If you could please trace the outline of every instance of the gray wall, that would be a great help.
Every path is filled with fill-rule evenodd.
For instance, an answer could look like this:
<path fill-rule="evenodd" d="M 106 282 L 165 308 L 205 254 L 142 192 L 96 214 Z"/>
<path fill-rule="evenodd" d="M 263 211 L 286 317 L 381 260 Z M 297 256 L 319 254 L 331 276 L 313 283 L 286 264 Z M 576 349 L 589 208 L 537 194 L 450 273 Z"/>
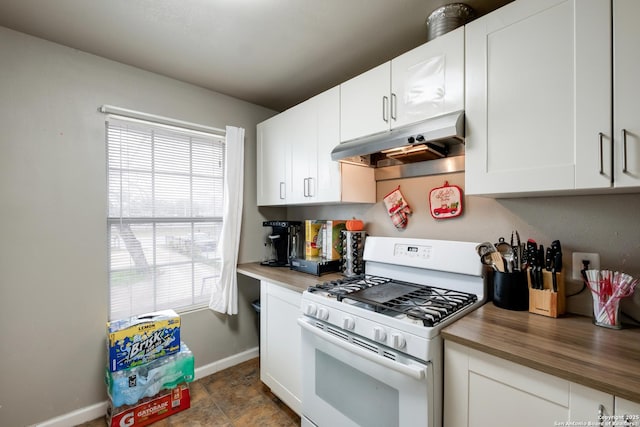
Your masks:
<path fill-rule="evenodd" d="M 464 189 L 464 173 L 378 182 L 377 188 L 377 203 L 372 205 L 348 205 L 288 208 L 287 214 L 289 220 L 316 219 L 348 219 L 354 216 L 365 220 L 368 234 L 380 236 L 398 236 L 481 242 L 488 241 L 496 242 L 501 235 L 509 240 L 512 230 L 517 229 L 524 242 L 530 237 L 546 246 L 554 240 L 559 239 L 563 246 L 564 258 L 563 263 L 570 279 L 572 252 L 599 252 L 601 257 L 601 268 L 623 271 L 640 278 L 640 194 L 526 198 L 514 199 L 494 199 L 470 196 L 464 198 L 463 213 L 460 217 L 444 220 L 433 219 L 430 214 L 428 196 L 432 188 L 442 186 L 446 180 Z M 382 202 L 383 197 L 399 185 L 413 212 L 406 229 L 399 232 L 392 224 Z M 568 309 L 574 313 L 589 315 L 591 308 L 590 292 L 586 291 L 568 300 Z M 640 321 L 640 290 L 634 296 L 623 301 L 622 309 Z M 580 290 L 582 284 L 568 280 L 567 287 L 569 294 Z"/>
<path fill-rule="evenodd" d="M 255 125 L 276 112 L 200 88 L 64 47 L 0 27 L 0 322 L 0 426 L 22 426 L 49 419 L 105 400 L 106 394 L 102 378 L 105 359 L 105 325 L 108 309 L 104 116 L 96 111 L 104 103 L 221 128 L 231 124 L 246 129 L 246 181 L 240 261 L 258 260 L 262 254 L 260 246 L 254 244 L 255 235 L 262 235 L 262 215 L 255 206 Z M 240 315 L 228 317 L 205 310 L 183 315 L 183 337 L 195 354 L 196 366 L 202 366 L 257 346 L 258 339 L 255 317 L 249 303 L 260 295 L 255 281 L 240 278 Z"/>

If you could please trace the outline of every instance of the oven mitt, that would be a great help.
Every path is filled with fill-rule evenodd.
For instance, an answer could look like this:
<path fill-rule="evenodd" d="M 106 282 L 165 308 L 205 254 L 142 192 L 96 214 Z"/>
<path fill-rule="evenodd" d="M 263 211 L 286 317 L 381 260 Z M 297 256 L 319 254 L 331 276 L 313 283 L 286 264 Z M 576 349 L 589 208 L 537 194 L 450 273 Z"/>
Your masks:
<path fill-rule="evenodd" d="M 395 227 L 399 229 L 405 229 L 408 222 L 408 215 L 412 214 L 410 207 L 404 198 L 398 185 L 397 188 L 385 196 L 383 200 L 388 213 Z"/>
<path fill-rule="evenodd" d="M 456 217 L 462 214 L 463 207 L 462 203 L 463 199 L 461 188 L 455 185 L 450 185 L 448 181 L 445 181 L 444 186 L 435 188 L 430 191 L 429 198 L 429 203 L 431 216 L 435 219 L 444 219 Z"/>

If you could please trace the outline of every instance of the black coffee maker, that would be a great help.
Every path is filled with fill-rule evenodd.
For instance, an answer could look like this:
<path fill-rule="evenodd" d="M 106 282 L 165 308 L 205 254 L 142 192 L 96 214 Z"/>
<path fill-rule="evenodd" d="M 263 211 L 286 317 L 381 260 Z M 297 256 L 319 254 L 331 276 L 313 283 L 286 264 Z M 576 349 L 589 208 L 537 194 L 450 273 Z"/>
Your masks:
<path fill-rule="evenodd" d="M 264 260 L 260 263 L 263 265 L 279 267 L 288 266 L 290 257 L 301 257 L 301 241 L 300 236 L 302 223 L 299 221 L 263 221 L 263 227 L 271 227 L 271 232 L 267 236 L 264 244 L 265 248 Z"/>

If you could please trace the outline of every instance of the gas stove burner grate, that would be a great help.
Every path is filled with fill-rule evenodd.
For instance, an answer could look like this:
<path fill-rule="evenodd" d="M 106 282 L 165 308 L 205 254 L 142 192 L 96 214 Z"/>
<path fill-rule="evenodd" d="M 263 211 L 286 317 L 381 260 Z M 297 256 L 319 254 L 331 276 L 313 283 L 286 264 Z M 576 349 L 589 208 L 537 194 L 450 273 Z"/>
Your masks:
<path fill-rule="evenodd" d="M 449 316 L 470 305 L 477 301 L 477 296 L 473 294 L 433 287 L 425 287 L 381 304 L 380 309 L 385 309 L 404 314 L 408 316 L 422 321 L 425 326 L 435 326 Z"/>
<path fill-rule="evenodd" d="M 398 281 L 388 278 L 365 275 L 325 283 L 309 288 L 309 292 L 324 292 L 340 301 L 347 299 L 366 304 L 367 309 L 382 313 L 393 314 L 401 314 L 422 321 L 424 326 L 432 327 L 438 324 L 451 315 L 477 301 L 477 295 L 464 292 Z"/>
<path fill-rule="evenodd" d="M 391 279 L 368 275 L 359 275 L 351 277 L 323 283 L 310 287 L 307 291 L 314 292 L 325 292 L 341 301 L 344 296 L 391 281 Z"/>

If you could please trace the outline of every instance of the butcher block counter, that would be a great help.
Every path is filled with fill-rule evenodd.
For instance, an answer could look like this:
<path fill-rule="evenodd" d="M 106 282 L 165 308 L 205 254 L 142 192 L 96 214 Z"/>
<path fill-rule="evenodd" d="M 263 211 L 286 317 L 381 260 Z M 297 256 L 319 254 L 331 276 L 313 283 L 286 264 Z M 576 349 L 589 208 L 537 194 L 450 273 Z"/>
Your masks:
<path fill-rule="evenodd" d="M 640 328 L 631 327 L 619 331 L 595 326 L 589 317 L 569 315 L 555 319 L 521 311 L 504 310 L 489 303 L 441 330 L 445 339 L 552 375 L 636 402 L 640 402 Z"/>
<path fill-rule="evenodd" d="M 311 274 L 298 272 L 291 270 L 287 267 L 271 267 L 262 265 L 257 263 L 246 263 L 237 265 L 237 272 L 242 274 L 259 280 L 263 280 L 280 285 L 284 287 L 295 291 L 302 292 L 311 286 L 324 282 L 344 277 L 339 273 L 327 273 L 320 276 L 315 276 Z"/>

